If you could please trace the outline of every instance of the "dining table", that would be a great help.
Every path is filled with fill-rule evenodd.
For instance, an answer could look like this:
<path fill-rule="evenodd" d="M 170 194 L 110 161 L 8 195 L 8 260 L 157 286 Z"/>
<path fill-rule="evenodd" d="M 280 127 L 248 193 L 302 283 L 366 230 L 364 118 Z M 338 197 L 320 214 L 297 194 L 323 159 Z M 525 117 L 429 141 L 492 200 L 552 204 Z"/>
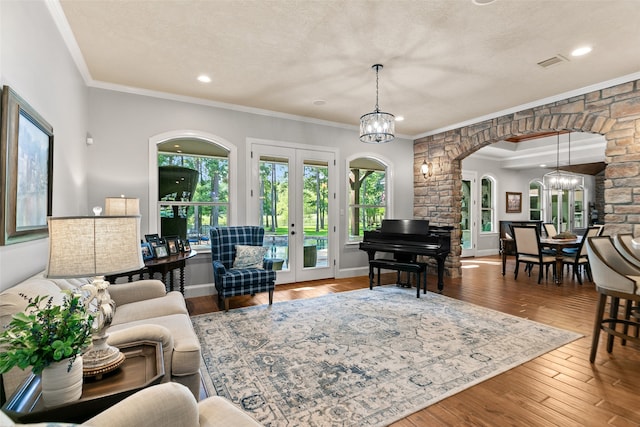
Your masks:
<path fill-rule="evenodd" d="M 540 246 L 545 248 L 554 249 L 556 258 L 556 264 L 555 285 L 561 285 L 563 281 L 563 264 L 564 258 L 563 249 L 572 248 L 579 248 L 582 241 L 582 236 L 576 236 L 578 237 L 565 239 L 545 238 L 540 238 Z"/>

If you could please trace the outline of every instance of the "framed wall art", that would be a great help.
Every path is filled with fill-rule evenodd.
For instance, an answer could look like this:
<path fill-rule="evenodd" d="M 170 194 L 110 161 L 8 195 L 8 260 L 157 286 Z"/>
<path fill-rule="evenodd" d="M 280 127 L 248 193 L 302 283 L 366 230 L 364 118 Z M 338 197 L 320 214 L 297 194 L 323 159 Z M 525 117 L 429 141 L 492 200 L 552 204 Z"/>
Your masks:
<path fill-rule="evenodd" d="M 48 237 L 47 218 L 52 212 L 53 144 L 53 128 L 23 99 L 8 86 L 3 86 L 2 91 L 0 109 L 0 168 L 3 172 L 0 176 L 0 245 L 6 245 Z"/>
<path fill-rule="evenodd" d="M 520 213 L 522 210 L 522 192 L 506 192 L 506 213 Z"/>

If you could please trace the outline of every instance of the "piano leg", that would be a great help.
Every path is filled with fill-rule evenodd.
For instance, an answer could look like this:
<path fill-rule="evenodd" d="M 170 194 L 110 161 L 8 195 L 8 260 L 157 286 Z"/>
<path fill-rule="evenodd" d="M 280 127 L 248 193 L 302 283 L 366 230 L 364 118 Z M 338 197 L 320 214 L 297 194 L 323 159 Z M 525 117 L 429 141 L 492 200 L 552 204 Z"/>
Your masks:
<path fill-rule="evenodd" d="M 445 265 L 444 267 L 446 257 L 439 257 L 441 256 L 437 257 L 438 275 L 438 282 L 437 286 L 438 288 L 438 292 L 441 293 L 443 289 L 444 285 L 443 278 Z"/>
<path fill-rule="evenodd" d="M 370 290 L 374 289 L 373 288 L 374 269 L 370 261 L 369 263 L 369 274 Z M 380 280 L 378 274 L 378 281 Z"/>

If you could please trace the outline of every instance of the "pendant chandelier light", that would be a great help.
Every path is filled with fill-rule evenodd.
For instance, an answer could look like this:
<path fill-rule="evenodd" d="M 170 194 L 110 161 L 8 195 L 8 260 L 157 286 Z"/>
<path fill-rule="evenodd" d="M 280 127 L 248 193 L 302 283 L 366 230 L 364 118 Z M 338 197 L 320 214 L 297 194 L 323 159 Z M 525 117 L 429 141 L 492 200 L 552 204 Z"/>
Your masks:
<path fill-rule="evenodd" d="M 385 143 L 390 142 L 394 139 L 395 125 L 395 119 L 393 114 L 379 111 L 378 102 L 378 72 L 384 66 L 380 64 L 376 64 L 372 66 L 376 73 L 376 100 L 375 109 L 373 112 L 365 114 L 360 117 L 360 141 L 367 143 Z"/>
<path fill-rule="evenodd" d="M 568 190 L 575 190 L 584 186 L 584 176 L 576 174 L 570 172 L 560 171 L 559 166 L 559 138 L 560 133 L 558 131 L 557 138 L 557 149 L 556 170 L 548 173 L 543 176 L 543 185 L 549 190 L 557 190 L 561 191 Z M 571 166 L 570 153 L 570 134 L 569 132 L 568 149 L 568 166 Z"/>

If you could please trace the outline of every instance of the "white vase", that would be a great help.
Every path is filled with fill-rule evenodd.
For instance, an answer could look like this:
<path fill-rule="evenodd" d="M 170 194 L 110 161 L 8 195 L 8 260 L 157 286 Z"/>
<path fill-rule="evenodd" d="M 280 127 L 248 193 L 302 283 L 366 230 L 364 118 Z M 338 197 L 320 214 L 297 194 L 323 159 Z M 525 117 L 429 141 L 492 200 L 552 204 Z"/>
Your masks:
<path fill-rule="evenodd" d="M 58 362 L 54 362 L 42 371 L 41 376 L 42 397 L 44 401 L 45 406 L 51 407 L 74 401 L 79 400 L 82 394 L 83 374 L 83 365 L 81 356 L 77 356 L 72 365 L 71 370 L 68 371 L 70 359 L 65 359 Z"/>

